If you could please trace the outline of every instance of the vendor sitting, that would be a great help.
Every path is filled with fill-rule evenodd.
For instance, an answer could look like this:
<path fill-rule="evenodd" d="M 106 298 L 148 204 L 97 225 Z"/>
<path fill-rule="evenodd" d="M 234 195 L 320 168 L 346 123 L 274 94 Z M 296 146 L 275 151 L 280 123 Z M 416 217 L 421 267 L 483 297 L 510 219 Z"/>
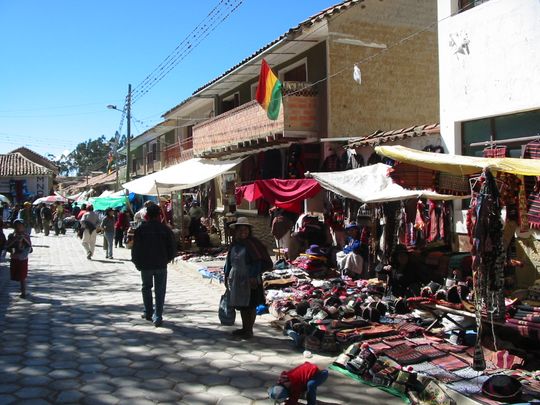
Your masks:
<path fill-rule="evenodd" d="M 406 297 L 419 295 L 420 285 L 419 287 L 418 280 L 419 280 L 416 269 L 417 266 L 411 261 L 411 256 L 404 245 L 397 245 L 392 256 L 391 265 L 384 266 L 383 271 L 388 276 L 388 284 L 393 295 L 397 297 Z"/>
<path fill-rule="evenodd" d="M 281 373 L 278 384 L 270 388 L 269 393 L 270 398 L 279 401 L 286 401 L 285 405 L 297 405 L 302 393 L 306 392 L 307 405 L 314 405 L 317 403 L 316 398 L 317 387 L 324 383 L 328 377 L 328 370 L 321 370 L 315 365 L 309 362 L 305 363 L 295 368 Z"/>
<path fill-rule="evenodd" d="M 346 244 L 341 252 L 336 253 L 336 259 L 338 267 L 342 274 L 347 274 L 356 278 L 365 278 L 367 271 L 367 267 L 365 264 L 368 252 L 367 230 L 364 228 L 361 233 L 359 226 L 354 222 L 347 225 L 345 229 L 347 235 L 346 240 Z"/>

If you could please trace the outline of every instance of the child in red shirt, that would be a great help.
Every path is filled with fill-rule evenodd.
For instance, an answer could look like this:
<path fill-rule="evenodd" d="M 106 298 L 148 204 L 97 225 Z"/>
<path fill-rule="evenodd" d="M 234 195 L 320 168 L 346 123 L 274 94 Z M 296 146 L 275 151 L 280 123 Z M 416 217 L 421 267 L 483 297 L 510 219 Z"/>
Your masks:
<path fill-rule="evenodd" d="M 269 394 L 270 398 L 278 400 L 286 400 L 285 405 L 296 405 L 303 392 L 306 392 L 307 405 L 316 405 L 316 395 L 317 387 L 326 381 L 328 374 L 328 370 L 321 370 L 315 365 L 309 362 L 305 363 L 293 369 L 281 373 L 278 383 L 269 390 Z"/>

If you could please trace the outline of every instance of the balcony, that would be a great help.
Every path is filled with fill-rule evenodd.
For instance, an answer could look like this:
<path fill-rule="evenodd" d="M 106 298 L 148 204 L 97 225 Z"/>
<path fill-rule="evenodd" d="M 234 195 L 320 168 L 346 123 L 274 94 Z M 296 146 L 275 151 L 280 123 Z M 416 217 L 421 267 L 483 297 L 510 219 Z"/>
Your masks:
<path fill-rule="evenodd" d="M 279 117 L 275 120 L 268 120 L 266 113 L 256 101 L 249 102 L 193 127 L 193 148 L 195 156 L 213 157 L 216 153 L 220 153 L 229 148 L 235 148 L 258 143 L 278 140 L 282 142 L 288 138 L 319 137 L 320 125 L 320 101 L 316 87 L 306 87 L 307 83 L 295 82 L 285 82 L 283 91 L 284 97 Z"/>
<path fill-rule="evenodd" d="M 164 168 L 190 159 L 194 157 L 193 150 L 193 143 L 192 138 L 188 138 L 181 143 L 183 144 L 178 143 L 178 142 L 168 146 L 163 149 L 163 166 Z"/>

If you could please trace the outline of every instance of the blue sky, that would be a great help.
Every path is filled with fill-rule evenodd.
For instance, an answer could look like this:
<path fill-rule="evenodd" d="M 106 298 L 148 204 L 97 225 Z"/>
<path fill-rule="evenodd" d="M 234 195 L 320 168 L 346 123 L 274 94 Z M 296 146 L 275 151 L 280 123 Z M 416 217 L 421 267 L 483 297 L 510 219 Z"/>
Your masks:
<path fill-rule="evenodd" d="M 129 82 L 134 86 L 143 80 L 217 4 L 219 0 L 158 0 L 91 0 L 0 0 L 0 154 L 24 145 L 42 154 L 60 154 L 64 151 L 73 149 L 79 142 L 103 135 L 112 136 L 118 127 L 121 113 L 106 109 L 107 104 L 122 106 Z M 196 89 L 311 15 L 340 1 L 337 0 L 274 0 L 270 3 L 260 0 L 244 0 L 243 4 L 165 78 L 133 106 L 133 116 L 149 125 L 157 123 L 161 114 L 187 97 Z M 144 125 L 136 123 L 131 128 L 134 135 L 144 131 Z"/>

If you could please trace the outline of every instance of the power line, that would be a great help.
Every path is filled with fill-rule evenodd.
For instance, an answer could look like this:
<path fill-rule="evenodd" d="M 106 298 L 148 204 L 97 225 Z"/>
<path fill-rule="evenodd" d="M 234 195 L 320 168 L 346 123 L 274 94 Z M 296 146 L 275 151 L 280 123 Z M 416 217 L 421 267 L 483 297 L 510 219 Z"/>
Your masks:
<path fill-rule="evenodd" d="M 132 97 L 133 104 L 146 94 L 166 76 L 197 47 L 223 22 L 233 13 L 237 10 L 244 0 L 221 0 L 208 14 L 184 39 L 167 58 L 156 67 L 139 85 L 135 86 Z"/>

